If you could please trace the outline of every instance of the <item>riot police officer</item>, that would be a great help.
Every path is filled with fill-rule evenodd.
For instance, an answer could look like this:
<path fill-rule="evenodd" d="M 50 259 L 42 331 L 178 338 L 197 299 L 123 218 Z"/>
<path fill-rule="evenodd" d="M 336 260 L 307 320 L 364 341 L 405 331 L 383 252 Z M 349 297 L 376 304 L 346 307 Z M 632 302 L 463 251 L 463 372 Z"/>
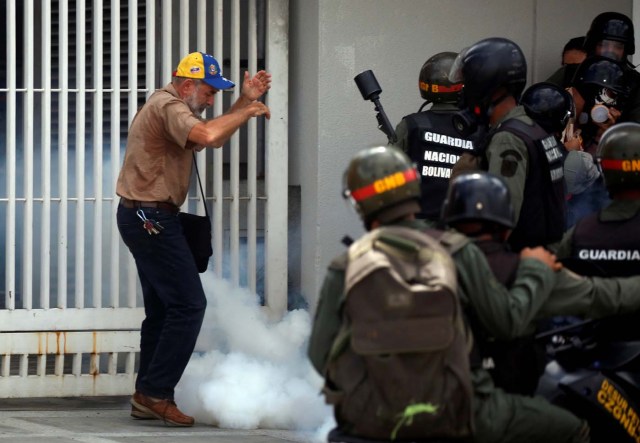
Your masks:
<path fill-rule="evenodd" d="M 629 61 L 629 57 L 635 53 L 634 25 L 631 19 L 625 15 L 617 12 L 604 12 L 595 17 L 591 24 L 584 41 L 584 47 L 588 57 L 595 56 L 605 57 L 614 61 L 619 62 L 623 69 L 624 75 L 623 83 L 629 92 L 629 97 L 625 104 L 616 108 L 611 120 L 600 124 L 603 130 L 609 127 L 616 122 L 625 121 L 633 121 L 640 122 L 640 74 L 635 70 L 635 66 Z M 580 93 L 575 95 L 578 109 L 582 108 Z M 571 86 L 575 86 L 575 76 Z"/>
<path fill-rule="evenodd" d="M 438 219 L 448 185 L 452 167 L 463 152 L 471 152 L 474 147 L 472 139 L 461 137 L 452 124 L 452 114 L 458 110 L 457 104 L 462 87 L 462 83 L 453 83 L 449 81 L 448 74 L 457 54 L 453 52 L 441 52 L 429 58 L 422 66 L 419 77 L 419 88 L 421 96 L 425 101 L 418 112 L 405 116 L 396 127 L 397 141 L 394 146 L 401 148 L 415 164 L 421 177 L 421 185 L 423 189 L 421 201 L 421 210 L 417 217 L 434 221 Z M 422 111 L 428 104 L 432 104 L 428 110 Z"/>
<path fill-rule="evenodd" d="M 488 38 L 477 43 L 460 53 L 450 72 L 450 81 L 464 83 L 462 94 L 463 107 L 459 114 L 454 117 L 457 128 L 464 134 L 475 132 L 486 134 L 478 138 L 477 160 L 465 153 L 454 167 L 454 173 L 479 167 L 503 178 L 509 187 L 515 214 L 516 225 L 509 239 L 515 251 L 527 246 L 543 245 L 561 240 L 565 222 L 563 170 L 561 149 L 555 137 L 549 134 L 526 114 L 525 109 L 517 103 L 525 86 L 527 69 L 525 57 L 519 46 L 510 40 L 502 38 Z"/>
<path fill-rule="evenodd" d="M 637 285 L 640 281 L 640 277 L 615 279 L 587 278 L 564 269 L 560 269 L 556 274 L 549 297 L 536 308 L 522 327 L 524 331 L 516 336 L 499 337 L 494 335 L 494 329 L 488 325 L 484 306 L 478 305 L 475 296 L 469 296 L 470 307 L 467 311 L 481 355 L 485 360 L 490 358 L 492 364 L 488 366 L 496 384 L 509 392 L 531 394 L 535 389 L 542 369 L 545 362 L 533 339 L 537 320 L 559 315 L 577 315 L 592 318 L 598 318 L 622 312 L 635 312 L 638 308 Z M 506 240 L 514 224 L 508 188 L 500 178 L 485 172 L 472 172 L 457 176 L 451 182 L 448 194 L 443 207 L 443 220 L 450 226 L 472 238 L 475 245 L 483 251 L 493 273 L 499 282 L 509 288 L 515 287 L 523 261 L 521 256 L 511 251 Z M 636 211 L 640 206 L 636 201 Z"/>
<path fill-rule="evenodd" d="M 600 173 L 591 154 L 583 150 L 581 130 L 576 128 L 575 123 L 576 111 L 574 101 L 570 92 L 550 82 L 540 82 L 529 87 L 522 95 L 521 103 L 528 115 L 548 132 L 558 137 L 561 143 L 564 160 L 563 166 L 566 192 L 566 228 L 572 227 L 579 218 L 600 208 L 597 204 L 602 200 L 597 197 L 601 187 L 591 189 L 600 177 Z"/>
<path fill-rule="evenodd" d="M 575 104 L 570 93 L 554 84 L 547 82 L 541 82 L 534 84 L 525 90 L 520 101 L 524 108 L 526 113 L 544 129 L 549 133 L 558 136 L 562 136 L 567 127 L 575 118 Z"/>
<path fill-rule="evenodd" d="M 623 64 L 606 57 L 593 55 L 587 58 L 579 67 L 573 80 L 572 95 L 576 97 L 580 104 L 576 106 L 577 119 L 583 134 L 585 150 L 594 153 L 598 142 L 603 132 L 621 119 L 621 115 L 626 108 L 631 91 L 628 82 L 628 77 Z"/>
<path fill-rule="evenodd" d="M 550 254 L 542 248 L 526 248 L 518 255 L 521 259 L 512 287 L 508 290 L 494 278 L 481 250 L 459 234 L 451 234 L 447 238 L 457 270 L 458 292 L 462 302 L 475 312 L 488 332 L 493 336 L 511 338 L 522 334 L 541 305 L 547 300 L 556 278 L 557 265 Z M 506 441 L 561 443 L 570 442 L 587 442 L 589 428 L 583 421 L 567 411 L 552 405 L 543 398 L 509 394 L 495 387 L 490 375 L 481 365 L 472 364 L 475 429 L 472 441 L 480 443 L 495 443 Z M 399 150 L 391 147 L 379 147 L 362 150 L 353 157 L 346 171 L 344 196 L 350 199 L 368 230 L 384 225 L 398 225 L 424 230 L 430 225 L 428 221 L 414 219 L 419 207 L 420 190 L 414 168 L 409 158 Z M 346 343 L 345 335 L 341 334 L 347 252 L 333 260 L 329 266 L 321 290 L 309 343 L 308 355 L 314 368 L 324 377 L 330 355 Z M 338 428 L 329 434 L 329 440 L 337 442 L 367 441 L 349 434 L 349 427 L 338 422 Z M 389 176 L 402 177 L 391 187 L 373 185 Z M 339 393 L 330 383 L 325 393 L 338 399 Z M 571 304 L 572 293 L 566 292 L 559 299 Z"/>
<path fill-rule="evenodd" d="M 628 99 L 631 92 L 628 85 L 626 69 L 622 63 L 606 57 L 594 55 L 587 58 L 579 67 L 574 79 L 573 95 L 582 100 L 581 110 L 577 110 L 578 114 L 578 120 L 584 141 L 584 151 L 595 157 L 597 147 L 603 133 L 618 121 L 622 120 L 621 115 L 627 107 Z M 587 215 L 598 211 L 610 203 L 610 199 L 601 176 L 580 195 L 569 200 L 568 210 L 573 223 L 566 223 L 571 226 L 578 220 Z"/>
<path fill-rule="evenodd" d="M 559 257 L 570 257 L 574 260 L 587 261 L 602 274 L 612 276 L 626 276 L 639 274 L 640 252 L 640 179 L 640 124 L 632 122 L 625 122 L 614 125 L 603 134 L 598 148 L 597 155 L 607 189 L 612 199 L 611 203 L 601 210 L 583 218 L 570 230 L 565 235 L 557 250 Z"/>
<path fill-rule="evenodd" d="M 622 13 L 616 12 L 603 12 L 594 18 L 586 35 L 584 42 L 584 48 L 588 55 L 601 55 L 616 60 L 627 60 L 627 57 L 635 53 L 634 25 L 631 19 Z"/>

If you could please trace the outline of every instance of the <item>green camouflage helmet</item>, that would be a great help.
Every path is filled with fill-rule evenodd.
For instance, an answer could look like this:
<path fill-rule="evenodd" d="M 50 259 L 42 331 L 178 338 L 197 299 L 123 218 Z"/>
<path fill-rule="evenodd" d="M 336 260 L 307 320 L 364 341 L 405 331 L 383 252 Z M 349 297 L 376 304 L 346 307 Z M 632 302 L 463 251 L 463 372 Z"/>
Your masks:
<path fill-rule="evenodd" d="M 605 183 L 608 190 L 618 190 L 640 188 L 640 124 L 633 122 L 623 122 L 615 125 L 606 130 L 602 136 L 597 151 L 597 158 L 603 172 Z"/>
<path fill-rule="evenodd" d="M 392 147 L 382 146 L 362 150 L 354 156 L 344 174 L 343 193 L 345 198 L 350 198 L 358 213 L 366 224 L 375 218 L 384 223 L 408 214 L 419 212 L 420 184 L 420 178 L 410 159 L 400 150 Z M 411 204 L 399 205 L 404 202 L 411 202 Z"/>

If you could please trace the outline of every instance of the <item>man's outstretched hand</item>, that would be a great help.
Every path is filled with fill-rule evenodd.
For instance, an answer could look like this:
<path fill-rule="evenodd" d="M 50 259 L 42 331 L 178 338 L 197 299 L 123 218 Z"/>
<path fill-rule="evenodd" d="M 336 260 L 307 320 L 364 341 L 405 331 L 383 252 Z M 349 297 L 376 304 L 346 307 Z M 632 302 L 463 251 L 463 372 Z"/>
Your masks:
<path fill-rule="evenodd" d="M 271 88 L 271 74 L 263 70 L 261 70 L 251 77 L 248 71 L 245 71 L 242 89 L 242 95 L 250 101 L 255 101 L 265 94 Z"/>

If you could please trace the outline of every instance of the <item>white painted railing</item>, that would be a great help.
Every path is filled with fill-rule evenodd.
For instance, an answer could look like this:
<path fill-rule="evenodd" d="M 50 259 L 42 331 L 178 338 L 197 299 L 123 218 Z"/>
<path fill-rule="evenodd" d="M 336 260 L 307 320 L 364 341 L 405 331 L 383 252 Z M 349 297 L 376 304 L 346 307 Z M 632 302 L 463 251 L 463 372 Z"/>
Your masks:
<path fill-rule="evenodd" d="M 171 72 L 182 56 L 197 49 L 210 52 L 224 64 L 225 75 L 241 85 L 245 68 L 252 74 L 264 66 L 273 73 L 273 85 L 266 99 L 273 117 L 263 125 L 254 119 L 222 149 L 203 151 L 196 156 L 213 224 L 214 257 L 209 271 L 264 295 L 265 306 L 276 319 L 287 310 L 287 126 L 288 0 L 73 0 L 6 0 L 6 79 L 0 79 L 0 96 L 5 105 L 6 127 L 0 129 L 0 165 L 6 172 L 6 183 L 0 186 L 0 237 L 4 244 L 4 271 L 0 284 L 0 357 L 0 397 L 129 394 L 133 387 L 140 324 L 144 316 L 135 265 L 119 236 L 114 217 L 118 202 L 114 189 L 126 141 L 126 130 L 137 109 L 152 92 L 170 81 Z M 218 101 L 206 117 L 218 115 L 241 93 L 238 87 Z M 205 212 L 195 185 L 183 210 Z"/>

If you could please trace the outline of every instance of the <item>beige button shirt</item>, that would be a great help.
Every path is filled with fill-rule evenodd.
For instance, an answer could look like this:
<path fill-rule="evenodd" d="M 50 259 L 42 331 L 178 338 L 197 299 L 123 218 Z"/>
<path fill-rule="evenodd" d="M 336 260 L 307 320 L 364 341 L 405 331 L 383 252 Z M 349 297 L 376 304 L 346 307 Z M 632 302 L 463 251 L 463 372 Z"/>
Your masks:
<path fill-rule="evenodd" d="M 119 196 L 133 200 L 170 202 L 180 207 L 185 200 L 188 190 L 192 165 L 192 153 L 196 145 L 188 141 L 188 135 L 192 129 L 201 119 L 191 111 L 187 104 L 179 97 L 174 87 L 170 84 L 153 93 L 143 107 L 139 110 L 130 127 L 124 161 L 117 181 L 116 192 Z"/>

